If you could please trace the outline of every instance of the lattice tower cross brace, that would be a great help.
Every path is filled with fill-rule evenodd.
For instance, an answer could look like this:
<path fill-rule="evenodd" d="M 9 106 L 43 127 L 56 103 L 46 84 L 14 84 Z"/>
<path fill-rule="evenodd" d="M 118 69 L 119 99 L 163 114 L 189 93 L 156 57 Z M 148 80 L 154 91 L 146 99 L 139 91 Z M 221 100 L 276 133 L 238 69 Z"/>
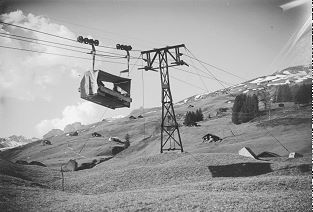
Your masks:
<path fill-rule="evenodd" d="M 179 130 L 179 127 L 177 122 L 173 105 L 173 101 L 170 87 L 169 74 L 168 69 L 173 66 L 184 65 L 184 62 L 180 58 L 181 55 L 178 48 L 185 47 L 183 43 L 182 45 L 173 46 L 141 52 L 144 55 L 146 55 L 146 59 L 143 59 L 147 62 L 147 66 L 142 69 L 157 71 L 158 68 L 160 72 L 161 81 L 162 97 L 161 96 L 162 106 L 161 134 L 161 154 L 165 150 L 179 150 L 183 153 L 183 147 Z M 158 67 L 153 67 L 153 65 L 156 60 L 158 57 Z M 174 61 L 169 66 L 169 58 Z M 176 50 L 174 55 L 170 50 L 172 49 Z M 166 147 L 166 144 L 169 144 L 169 147 Z"/>

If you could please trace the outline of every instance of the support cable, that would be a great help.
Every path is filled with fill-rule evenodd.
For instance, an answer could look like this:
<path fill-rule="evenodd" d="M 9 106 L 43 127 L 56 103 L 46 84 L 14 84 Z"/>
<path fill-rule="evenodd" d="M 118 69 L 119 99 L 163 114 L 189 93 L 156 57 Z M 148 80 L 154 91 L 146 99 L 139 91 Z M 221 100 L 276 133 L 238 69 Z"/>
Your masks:
<path fill-rule="evenodd" d="M 17 50 L 31 52 L 44 54 L 60 56 L 72 58 L 82 59 L 87 60 L 93 60 L 90 58 L 81 57 L 77 56 L 67 55 L 55 53 L 40 51 L 28 49 L 13 47 L 6 46 L 0 45 L 0 48 L 3 48 Z M 102 60 L 95 60 L 97 61 L 110 63 L 119 64 L 126 64 L 126 63 L 114 61 Z M 140 65 L 132 64 L 131 65 L 139 66 Z"/>
<path fill-rule="evenodd" d="M 200 87 L 194 85 L 183 80 L 177 78 L 173 76 L 171 76 L 172 78 L 176 80 L 191 86 L 195 88 L 197 88 L 201 90 L 206 91 L 206 90 Z"/>
<path fill-rule="evenodd" d="M 87 50 L 90 50 L 90 48 L 88 48 L 80 46 L 76 46 L 68 44 L 56 42 L 51 41 L 47 40 L 40 39 L 23 36 L 17 35 L 16 34 L 0 33 L 0 35 L 10 36 L 9 37 L 9 38 L 19 40 L 15 38 L 20 38 L 29 40 L 31 40 L 27 42 L 36 41 L 38 42 L 31 42 L 34 43 L 41 42 L 46 43 L 55 44 L 59 45 L 64 46 L 75 48 Z M 123 56 L 125 55 L 123 55 L 118 53 L 110 52 L 107 51 L 97 50 L 97 52 L 100 52 L 114 55 Z M 37 43 L 43 45 L 45 44 L 39 43 Z"/>
<path fill-rule="evenodd" d="M 188 71 L 180 68 L 174 67 L 171 68 L 182 71 L 187 73 L 192 74 L 196 76 L 197 74 L 193 72 Z M 215 79 L 211 76 L 207 75 L 209 73 L 205 72 L 204 73 L 208 76 L 201 75 L 199 74 L 198 76 L 212 80 L 213 78 L 213 80 Z M 234 85 L 228 82 L 220 80 L 225 84 Z M 199 70 L 203 72 L 200 68 Z"/>
<path fill-rule="evenodd" d="M 259 118 L 259 122 L 260 124 L 267 132 L 273 139 L 274 137 L 274 140 L 280 144 L 289 154 L 290 152 L 277 138 L 265 127 L 264 123 L 261 123 L 261 115 Z"/>
<path fill-rule="evenodd" d="M 212 92 L 210 91 L 209 91 L 203 80 L 200 76 L 199 72 L 198 71 L 196 72 L 200 80 L 204 86 L 208 93 Z M 193 65 L 195 64 L 193 63 L 195 62 L 191 61 Z"/>
<path fill-rule="evenodd" d="M 66 40 L 72 41 L 74 42 L 78 42 L 74 39 L 68 38 L 61 36 L 56 35 L 49 33 L 33 29 L 17 25 L 8 23 L 1 21 L 0 20 L 0 24 L 2 24 L 16 27 L 24 29 L 35 32 L 51 36 L 58 38 L 60 38 Z"/>
<path fill-rule="evenodd" d="M 89 60 L 91 59 L 87 58 L 75 56 L 60 54 L 56 53 L 46 52 L 34 50 L 21 48 L 14 47 L 4 46 L 0 45 L 0 48 L 5 48 L 9 49 L 18 50 L 30 52 L 45 54 L 60 56 L 74 58 Z"/>
<path fill-rule="evenodd" d="M 5 25 L 17 27 L 23 29 L 24 29 L 38 33 L 44 34 L 47 35 L 58 38 L 70 41 L 77 42 L 77 40 L 75 39 L 65 37 L 49 33 L 33 29 L 26 27 L 21 26 L 19 25 L 8 23 L 1 21 L 0 20 L 0 24 L 4 24 Z M 110 49 L 114 49 L 115 51 L 116 47 L 109 46 L 103 45 L 102 45 L 97 46 L 100 47 Z M 134 50 L 136 49 L 132 50 L 132 51 L 136 51 L 141 52 L 141 50 Z"/>
<path fill-rule="evenodd" d="M 197 60 L 200 63 L 202 63 L 214 68 L 218 70 L 228 74 L 236 77 L 243 80 L 247 81 L 248 80 L 242 77 L 237 75 L 236 75 L 223 69 L 209 63 L 205 62 L 204 61 L 197 58 L 193 55 L 187 47 L 185 47 L 188 52 L 192 55 L 192 57 L 188 55 L 184 55 L 190 58 L 191 59 Z"/>
<path fill-rule="evenodd" d="M 130 72 L 132 72 L 135 66 L 139 66 L 137 64 L 140 59 L 144 57 L 143 56 L 141 53 L 136 59 L 135 64 L 134 62 L 129 70 L 128 75 L 129 77 Z M 143 65 L 142 63 L 141 66 Z"/>
<path fill-rule="evenodd" d="M 202 72 L 210 77 L 210 79 L 213 79 L 214 80 L 222 83 L 229 86 L 233 86 L 236 85 L 225 81 L 224 81 L 217 79 L 217 81 L 214 75 L 213 77 L 211 72 L 209 76 L 209 74 L 208 71 L 204 71 L 199 68 L 198 67 L 193 65 L 188 65 L 193 68 L 194 68 L 194 69 Z"/>
<path fill-rule="evenodd" d="M 15 38 L 13 37 L 0 35 L 0 37 L 9 38 L 16 40 L 17 40 L 21 41 L 35 44 L 39 45 L 52 47 L 65 50 L 76 52 L 81 53 L 87 54 L 87 52 L 85 52 L 77 50 L 66 48 L 58 46 L 47 44 L 40 43 L 33 41 L 19 38 Z"/>
<path fill-rule="evenodd" d="M 207 70 L 218 83 L 225 89 L 227 88 L 224 86 L 225 85 L 221 83 L 219 79 L 217 79 L 213 73 L 205 66 L 203 65 L 201 61 L 194 56 L 189 50 L 189 49 L 185 47 L 188 52 L 196 59 L 194 60 L 197 60 L 201 66 Z"/>

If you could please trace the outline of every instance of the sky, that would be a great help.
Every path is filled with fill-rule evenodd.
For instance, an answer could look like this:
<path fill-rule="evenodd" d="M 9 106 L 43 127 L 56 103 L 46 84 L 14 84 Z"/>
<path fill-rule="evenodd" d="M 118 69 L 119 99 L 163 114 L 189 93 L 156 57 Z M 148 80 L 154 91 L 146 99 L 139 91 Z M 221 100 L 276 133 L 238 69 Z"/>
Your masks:
<path fill-rule="evenodd" d="M 3 47 L 20 48 L 43 52 L 89 58 L 90 46 L 8 25 L 0 24 L 0 72 L 0 137 L 7 137 L 14 134 L 29 137 L 40 137 L 52 129 L 63 129 L 68 124 L 75 122 L 88 124 L 100 121 L 105 118 L 125 116 L 135 109 L 142 107 L 147 108 L 161 106 L 160 74 L 156 72 L 147 72 L 136 69 L 145 65 L 143 60 L 139 59 L 140 51 L 180 44 L 185 44 L 189 52 L 182 48 L 182 59 L 192 66 L 178 67 L 184 70 L 170 69 L 170 79 L 173 101 L 177 102 L 193 95 L 214 91 L 232 85 L 261 76 L 267 75 L 291 65 L 283 56 L 284 51 L 292 51 L 287 45 L 293 43 L 308 19 L 311 32 L 311 2 L 304 0 L 207 0 L 162 0 L 158 1 L 146 0 L 111 0 L 106 1 L 94 0 L 27 0 L 0 0 L 0 21 L 75 40 L 80 35 L 96 39 L 104 46 L 113 47 L 117 44 L 131 45 L 135 51 L 131 51 L 131 69 L 129 77 L 132 79 L 131 96 L 133 100 L 130 108 L 112 110 L 81 99 L 78 89 L 83 73 L 93 68 L 91 60 L 9 49 Z M 94 67 L 116 75 L 127 66 L 126 59 L 111 59 L 99 57 Z M 77 52 L 16 40 L 10 35 L 16 35 L 87 48 Z M 207 65 L 203 66 L 195 60 L 190 58 L 190 52 L 198 59 L 222 69 L 222 71 Z M 125 55 L 124 51 L 107 48 L 96 47 L 100 50 Z M 222 84 L 212 78 L 222 80 Z"/>

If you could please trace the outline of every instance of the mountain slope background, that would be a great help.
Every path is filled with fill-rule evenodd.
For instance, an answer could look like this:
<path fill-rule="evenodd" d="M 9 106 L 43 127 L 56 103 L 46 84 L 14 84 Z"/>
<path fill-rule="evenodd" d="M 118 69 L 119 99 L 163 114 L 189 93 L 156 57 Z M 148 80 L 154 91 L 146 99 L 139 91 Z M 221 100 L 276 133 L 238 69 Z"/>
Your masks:
<path fill-rule="evenodd" d="M 68 136 L 65 131 L 54 130 L 56 134 L 50 132 L 44 137 L 51 141 L 52 145 L 43 145 L 40 140 L 0 152 L 0 183 L 1 209 L 32 211 L 36 210 L 71 211 L 128 211 L 223 211 L 227 210 L 248 211 L 279 210 L 298 211 L 310 211 L 311 207 L 311 116 L 311 105 L 296 105 L 292 102 L 284 102 L 283 108 L 276 103 L 272 103 L 271 118 L 260 102 L 261 115 L 249 122 L 235 126 L 231 121 L 231 110 L 236 95 L 243 93 L 251 94 L 261 92 L 266 88 L 272 96 L 280 84 L 311 84 L 311 66 L 298 66 L 285 69 L 268 76 L 260 77 L 229 88 L 212 93 L 192 96 L 175 104 L 175 111 L 179 124 L 184 149 L 183 153 L 177 151 L 160 154 L 160 130 L 161 108 L 139 109 L 129 114 L 135 117 L 141 115 L 145 118 L 130 119 L 127 117 L 108 121 L 104 120 L 100 122 L 85 126 L 78 124 L 77 136 Z M 186 111 L 191 111 L 202 108 L 204 120 L 199 123 L 200 127 L 187 127 L 182 125 Z M 249 147 L 257 155 L 263 152 L 275 153 L 281 157 L 260 158 L 259 160 L 239 156 L 238 151 L 243 147 Z M 64 192 L 62 186 L 60 166 L 74 158 L 80 167 L 85 167 L 77 171 L 64 173 Z M 116 154 L 112 149 L 123 145 L 108 138 L 117 136 L 123 141 L 127 133 L 130 135 L 130 147 Z M 224 139 L 220 142 L 203 143 L 201 137 L 210 132 Z M 18 160 L 42 162 L 46 167 L 16 164 Z M 302 158 L 288 159 L 289 152 L 296 152 L 302 154 Z M 101 133 L 102 137 L 92 137 L 93 132 Z"/>

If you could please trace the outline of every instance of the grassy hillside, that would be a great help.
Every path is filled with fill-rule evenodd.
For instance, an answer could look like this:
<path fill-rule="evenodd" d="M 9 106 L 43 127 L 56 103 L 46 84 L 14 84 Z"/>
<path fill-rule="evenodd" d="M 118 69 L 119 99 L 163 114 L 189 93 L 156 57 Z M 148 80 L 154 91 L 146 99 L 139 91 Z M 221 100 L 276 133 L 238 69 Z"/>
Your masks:
<path fill-rule="evenodd" d="M 272 211 L 309 211 L 311 206 L 311 106 L 299 108 L 289 102 L 284 109 L 274 105 L 270 121 L 266 113 L 245 124 L 235 125 L 231 123 L 231 109 L 234 96 L 223 94 L 192 101 L 184 104 L 177 104 L 175 108 L 179 123 L 182 124 L 185 111 L 201 108 L 204 113 L 205 120 L 199 123 L 200 127 L 180 126 L 184 152 L 166 152 L 160 155 L 160 108 L 149 109 L 143 114 L 144 118 L 132 120 L 127 118 L 118 119 L 110 122 L 104 121 L 87 126 L 80 130 L 78 136 L 67 136 L 63 134 L 49 138 L 53 145 L 43 145 L 38 141 L 0 153 L 0 197 L 0 209 L 19 211 L 66 211 L 172 211 Z M 79 165 L 97 160 L 99 164 L 90 169 L 65 173 L 65 191 L 62 192 L 60 166 L 70 159 L 76 159 Z M 243 147 L 249 147 L 257 154 L 266 151 L 275 153 L 283 157 L 255 159 L 239 156 L 238 151 Z M 130 136 L 130 147 L 116 155 L 112 155 L 112 148 L 121 144 L 109 140 L 109 136 L 118 136 L 123 140 L 127 132 Z M 202 136 L 210 132 L 224 139 L 220 143 L 202 143 Z M 18 160 L 43 162 L 47 167 L 24 165 L 13 163 Z M 288 159 L 288 153 L 276 140 L 277 138 L 289 151 L 303 154 L 304 158 Z M 99 132 L 103 137 L 91 137 L 92 132 Z M 217 113 L 219 108 L 228 108 L 227 112 Z"/>

